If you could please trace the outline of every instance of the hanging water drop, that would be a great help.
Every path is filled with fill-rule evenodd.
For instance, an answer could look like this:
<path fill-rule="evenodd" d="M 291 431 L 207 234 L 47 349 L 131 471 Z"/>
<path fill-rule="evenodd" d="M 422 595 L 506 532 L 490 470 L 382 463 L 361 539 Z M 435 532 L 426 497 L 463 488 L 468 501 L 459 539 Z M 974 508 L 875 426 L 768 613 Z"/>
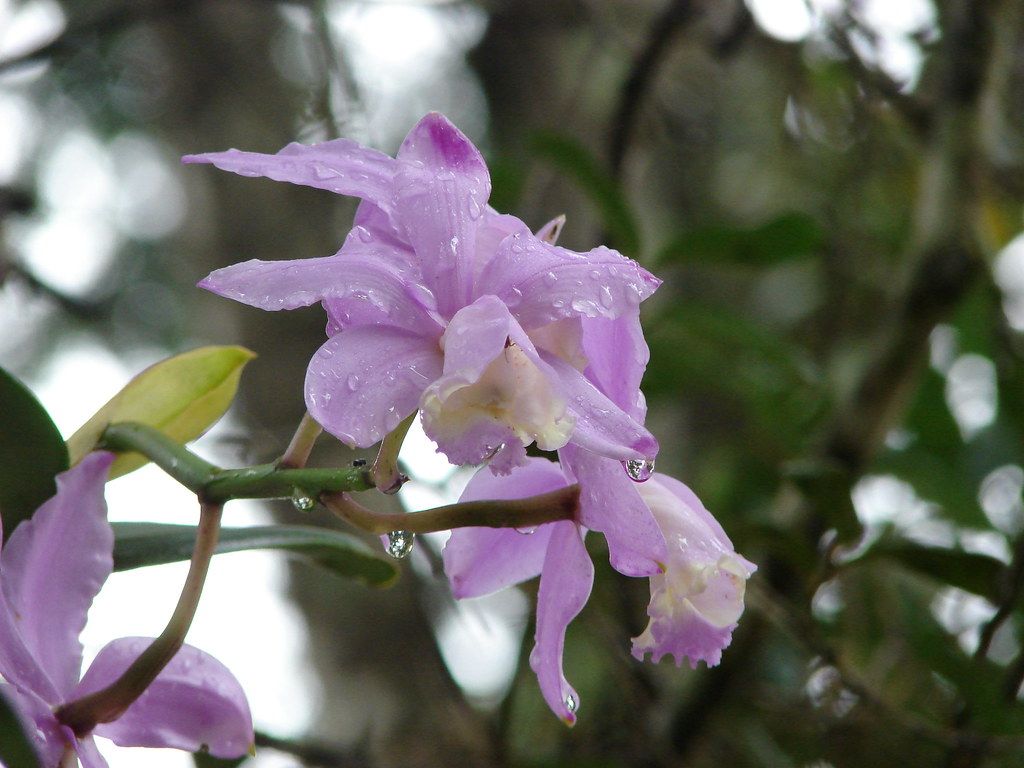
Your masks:
<path fill-rule="evenodd" d="M 565 698 L 565 705 L 570 714 L 574 714 L 577 710 L 578 706 L 577 700 L 575 698 L 572 694 L 567 694 Z"/>
<path fill-rule="evenodd" d="M 633 459 L 622 462 L 628 476 L 635 482 L 645 482 L 650 478 L 654 471 L 655 463 L 654 459 Z"/>
<path fill-rule="evenodd" d="M 537 531 L 536 527 L 518 527 L 514 529 L 518 533 L 522 535 L 532 535 Z"/>
<path fill-rule="evenodd" d="M 398 560 L 406 557 L 412 552 L 415 537 L 414 533 L 398 530 L 387 534 L 388 543 L 386 549 L 387 553 Z"/>
<path fill-rule="evenodd" d="M 300 488 L 295 488 L 291 498 L 292 504 L 297 511 L 305 513 L 311 511 L 315 506 L 316 501 Z"/>

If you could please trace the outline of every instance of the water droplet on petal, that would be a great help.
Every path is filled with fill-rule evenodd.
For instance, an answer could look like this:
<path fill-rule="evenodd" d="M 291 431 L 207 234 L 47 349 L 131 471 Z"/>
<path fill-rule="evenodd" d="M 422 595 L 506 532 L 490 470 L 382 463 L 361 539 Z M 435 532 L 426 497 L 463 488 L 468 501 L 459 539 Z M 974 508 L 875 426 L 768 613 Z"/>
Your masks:
<path fill-rule="evenodd" d="M 614 299 L 611 291 L 608 286 L 602 286 L 600 293 L 600 301 L 602 306 L 606 309 L 611 309 L 614 303 Z"/>
<path fill-rule="evenodd" d="M 468 212 L 470 219 L 475 220 L 479 219 L 482 214 L 482 209 L 480 204 L 473 193 L 471 193 L 467 203 Z"/>
<path fill-rule="evenodd" d="M 565 705 L 567 709 L 571 714 L 575 714 L 578 707 L 578 703 L 575 698 L 572 694 L 567 694 L 565 700 Z"/>
<path fill-rule="evenodd" d="M 537 531 L 536 527 L 522 527 L 520 528 L 515 528 L 516 532 L 522 535 L 532 535 Z"/>
<path fill-rule="evenodd" d="M 489 446 L 485 446 L 485 453 L 483 457 L 483 461 L 487 461 L 491 459 L 498 453 L 506 447 L 505 443 L 501 443 L 495 447 Z"/>
<path fill-rule="evenodd" d="M 292 504 L 297 511 L 302 512 L 310 512 L 315 506 L 315 500 L 300 488 L 296 488 L 293 493 L 291 498 Z"/>
<path fill-rule="evenodd" d="M 349 390 L 354 392 L 358 389 L 360 382 L 358 376 L 354 374 L 350 374 L 347 379 L 347 386 Z"/>
<path fill-rule="evenodd" d="M 389 555 L 397 559 L 402 559 L 408 556 L 412 552 L 415 536 L 412 532 L 398 530 L 387 533 L 388 542 L 386 550 Z"/>
<path fill-rule="evenodd" d="M 556 273 L 549 271 L 546 275 L 544 279 L 545 283 L 549 286 L 552 286 L 556 284 L 558 279 Z"/>
<path fill-rule="evenodd" d="M 633 459 L 622 462 L 628 476 L 635 482 L 645 482 L 650 478 L 654 471 L 655 463 L 654 459 Z"/>

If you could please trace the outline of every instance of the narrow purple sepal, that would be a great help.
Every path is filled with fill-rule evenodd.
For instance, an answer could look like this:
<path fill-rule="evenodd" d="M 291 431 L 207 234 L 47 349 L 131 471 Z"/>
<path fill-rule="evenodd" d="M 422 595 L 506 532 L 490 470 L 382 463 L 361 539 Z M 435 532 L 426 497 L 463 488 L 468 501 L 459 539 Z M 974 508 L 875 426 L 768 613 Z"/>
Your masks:
<path fill-rule="evenodd" d="M 563 655 L 566 631 L 569 624 L 580 612 L 589 597 L 593 582 L 594 572 L 593 565 L 584 545 L 580 529 L 571 520 L 551 523 L 553 529 L 543 567 L 538 595 L 535 644 L 530 656 L 530 664 L 537 677 L 543 697 L 554 713 L 569 725 L 574 725 L 580 702 L 579 695 L 566 679 L 563 670 Z"/>
<path fill-rule="evenodd" d="M 103 490 L 114 455 L 106 452 L 94 452 L 85 457 L 79 464 L 56 477 L 57 493 L 14 531 L 3 550 L 0 571 L 4 595 L 26 646 L 53 684 L 58 695 L 65 696 L 77 683 L 81 667 L 82 647 L 78 637 L 85 625 L 87 613 L 93 599 L 112 570 L 113 533 L 106 519 L 106 506 Z M 46 695 L 47 691 L 35 689 L 37 694 Z"/>
<path fill-rule="evenodd" d="M 237 680 L 223 664 L 208 654 L 188 645 L 182 647 L 142 695 L 115 721 L 97 726 L 94 734 L 111 739 L 115 744 L 128 747 L 168 747 L 194 752 L 205 750 L 216 757 L 231 758 L 244 755 L 254 742 L 252 718 L 243 690 Z M 113 641 L 102 649 L 75 691 L 76 697 L 99 690 L 117 679 L 151 642 L 151 638 L 125 637 Z"/>

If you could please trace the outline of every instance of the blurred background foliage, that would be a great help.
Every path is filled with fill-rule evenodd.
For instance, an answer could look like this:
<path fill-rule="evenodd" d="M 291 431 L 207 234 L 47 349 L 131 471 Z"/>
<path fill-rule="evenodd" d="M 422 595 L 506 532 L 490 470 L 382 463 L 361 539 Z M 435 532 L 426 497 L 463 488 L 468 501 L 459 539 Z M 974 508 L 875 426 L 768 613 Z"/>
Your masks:
<path fill-rule="evenodd" d="M 445 618 L 453 609 L 429 545 L 392 591 L 371 592 L 294 567 L 290 590 L 309 620 L 310 656 L 322 686 L 310 733 L 287 739 L 264 733 L 261 754 L 291 755 L 283 765 L 368 766 L 1013 766 L 1024 764 L 1024 612 L 1024 335 L 1024 2 L 1017 0 L 494 0 L 485 2 L 194 0 L 6 0 L 0 3 L 0 363 L 32 383 L 64 372 L 64 397 L 74 400 L 112 355 L 132 365 L 203 343 L 243 343 L 261 355 L 246 371 L 230 435 L 245 461 L 268 460 L 279 453 L 303 413 L 301 387 L 306 363 L 323 338 L 321 312 L 261 313 L 206 295 L 192 287 L 209 270 L 242 260 L 328 255 L 337 249 L 351 221 L 352 202 L 322 192 L 177 166 L 180 154 L 231 147 L 273 152 L 289 141 L 349 136 L 392 152 L 413 122 L 431 108 L 445 112 L 483 148 L 493 171 L 494 204 L 536 226 L 565 213 L 564 244 L 584 250 L 602 241 L 641 261 L 666 281 L 644 311 L 652 358 L 645 382 L 651 427 L 663 445 L 658 467 L 693 486 L 758 571 L 748 587 L 748 609 L 719 668 L 694 670 L 635 663 L 627 641 L 644 627 L 647 585 L 611 572 L 600 537 L 589 537 L 598 575 L 590 603 L 569 631 L 565 665 L 583 700 L 579 725 L 570 732 L 546 710 L 526 661 L 533 631 L 519 602 L 485 614 L 490 623 L 512 614 L 519 651 L 486 692 L 467 684 L 451 657 L 486 650 L 446 646 Z M 354 455 L 324 440 L 315 462 L 351 461 Z M 273 513 L 293 523 L 300 515 L 280 504 Z"/>

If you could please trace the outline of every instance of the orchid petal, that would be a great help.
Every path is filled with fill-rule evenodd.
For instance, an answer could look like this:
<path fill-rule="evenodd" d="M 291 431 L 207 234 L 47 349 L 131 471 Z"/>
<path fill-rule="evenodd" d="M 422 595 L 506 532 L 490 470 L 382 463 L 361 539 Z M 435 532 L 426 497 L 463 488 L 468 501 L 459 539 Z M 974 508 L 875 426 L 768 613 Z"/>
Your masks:
<path fill-rule="evenodd" d="M 328 190 L 340 194 L 367 199 L 386 210 L 390 210 L 392 183 L 397 164 L 394 159 L 383 153 L 363 146 L 349 139 L 337 139 L 310 146 L 292 142 L 274 155 L 233 150 L 184 156 L 183 163 L 210 163 L 223 170 L 251 177 L 260 176 L 276 180 Z"/>
<path fill-rule="evenodd" d="M 81 762 L 82 768 L 109 768 L 109 764 L 99 751 L 92 736 L 88 736 L 77 740 L 75 749 Z"/>
<path fill-rule="evenodd" d="M 693 668 L 701 661 L 713 666 L 719 663 L 723 649 L 731 642 L 732 633 L 744 608 L 745 582 L 757 567 L 735 552 L 727 536 L 696 496 L 680 482 L 658 473 L 637 489 L 649 506 L 665 536 L 668 552 L 665 573 L 651 578 L 651 598 L 648 610 L 650 621 L 644 632 L 633 640 L 632 654 L 642 661 L 649 652 L 656 663 L 665 655 L 671 655 L 679 666 L 687 656 Z"/>
<path fill-rule="evenodd" d="M 576 426 L 571 438 L 571 442 L 599 455 L 623 461 L 633 459 L 653 460 L 658 450 L 658 442 L 649 431 L 617 406 L 603 394 L 574 367 L 556 356 L 542 352 L 542 357 L 557 377 L 569 404 L 567 409 L 575 418 Z"/>
<path fill-rule="evenodd" d="M 14 685 L 0 683 L 0 694 L 10 702 L 21 720 L 24 732 L 44 766 L 56 766 L 64 753 L 67 743 L 62 727 L 55 717 L 49 704 L 31 691 L 20 690 Z"/>
<path fill-rule="evenodd" d="M 602 318 L 585 318 L 582 322 L 582 345 L 588 364 L 584 373 L 610 400 L 639 423 L 643 423 L 646 413 L 646 405 L 640 386 L 650 355 L 640 323 L 638 310 L 624 314 L 614 319 Z"/>
<path fill-rule="evenodd" d="M 185 644 L 139 698 L 115 721 L 98 725 L 94 732 L 121 746 L 132 747 L 170 747 L 194 752 L 206 749 L 215 757 L 230 758 L 244 755 L 252 745 L 254 738 L 251 714 L 245 695 L 238 681 L 224 665 L 211 656 Z M 102 648 L 75 692 L 76 698 L 97 691 L 114 682 L 153 641 L 149 638 L 128 637 L 115 640 Z"/>
<path fill-rule="evenodd" d="M 53 682 L 35 659 L 18 630 L 18 624 L 5 598 L 0 597 L 0 677 L 16 685 L 23 690 L 30 691 L 48 701 L 56 702 L 61 699 Z"/>
<path fill-rule="evenodd" d="M 424 388 L 441 374 L 442 360 L 436 338 L 389 326 L 361 326 L 348 329 L 332 337 L 322 345 L 309 364 L 305 381 L 305 398 L 310 414 L 329 432 L 351 446 L 368 447 L 379 441 L 407 416 L 415 411 Z"/>
<path fill-rule="evenodd" d="M 571 432 L 572 420 L 566 417 L 565 402 L 549 369 L 503 303 L 493 296 L 485 296 L 458 312 L 449 324 L 442 339 L 444 351 L 444 375 L 427 388 L 422 399 L 423 425 L 426 433 L 455 464 L 479 463 L 499 453 L 504 461 L 492 466 L 496 471 L 507 471 L 526 458 L 521 446 L 536 442 L 541 449 L 552 450 L 565 445 Z"/>
<path fill-rule="evenodd" d="M 660 281 L 633 261 L 612 250 L 602 246 L 583 254 L 549 244 L 528 233 L 514 234 L 502 242 L 497 254 L 482 271 L 476 289 L 478 294 L 494 294 L 505 302 L 525 329 L 531 330 L 565 317 L 614 317 L 631 312 L 660 285 Z"/>
<path fill-rule="evenodd" d="M 565 678 L 562 667 L 565 635 L 569 623 L 579 614 L 589 597 L 593 582 L 594 569 L 583 542 L 580 530 L 572 521 L 561 521 L 550 524 L 553 530 L 544 562 L 538 595 L 535 646 L 530 656 L 530 664 L 537 677 L 543 697 L 553 712 L 569 725 L 574 724 L 580 701 L 579 696 Z"/>
<path fill-rule="evenodd" d="M 632 482 L 616 461 L 596 455 L 570 444 L 560 451 L 560 458 L 570 466 L 580 486 L 580 523 L 588 529 L 603 533 L 608 543 L 610 564 L 620 573 L 633 577 L 650 576 L 662 572 L 668 555 L 664 536 L 650 509 L 638 492 L 636 483 Z"/>
<path fill-rule="evenodd" d="M 348 325 L 386 324 L 416 331 L 435 323 L 422 301 L 426 292 L 421 290 L 418 299 L 413 297 L 412 288 L 416 281 L 388 260 L 389 248 L 348 246 L 332 257 L 274 261 L 251 260 L 216 270 L 197 285 L 221 296 L 265 310 L 289 310 L 323 301 L 329 302 L 336 317 L 349 317 Z"/>
<path fill-rule="evenodd" d="M 114 454 L 94 451 L 74 467 L 56 477 L 57 493 L 14 531 L 4 549 L 2 576 L 4 596 L 18 621 L 18 628 L 25 643 L 60 695 L 66 694 L 77 682 L 81 670 L 82 647 L 78 637 L 85 625 L 87 612 L 94 598 L 112 570 L 113 533 L 107 521 L 103 489 Z"/>
<path fill-rule="evenodd" d="M 439 113 L 429 113 L 409 132 L 398 153 L 400 170 L 395 179 L 396 215 L 420 260 L 426 284 L 434 291 L 441 314 L 448 318 L 470 302 L 476 247 L 476 232 L 490 193 L 489 173 L 483 158 L 467 137 Z"/>
<path fill-rule="evenodd" d="M 481 528 L 463 528 L 454 530 L 443 551 L 444 567 L 455 598 L 462 598 L 482 596 L 537 576 L 541 571 L 552 529 L 549 524 L 528 530 Z M 524 466 L 513 469 L 507 477 L 496 477 L 492 472 L 482 469 L 476 473 L 467 486 L 459 501 L 514 499 L 546 493 L 566 486 L 566 478 L 557 464 L 541 458 L 530 458 Z"/>

